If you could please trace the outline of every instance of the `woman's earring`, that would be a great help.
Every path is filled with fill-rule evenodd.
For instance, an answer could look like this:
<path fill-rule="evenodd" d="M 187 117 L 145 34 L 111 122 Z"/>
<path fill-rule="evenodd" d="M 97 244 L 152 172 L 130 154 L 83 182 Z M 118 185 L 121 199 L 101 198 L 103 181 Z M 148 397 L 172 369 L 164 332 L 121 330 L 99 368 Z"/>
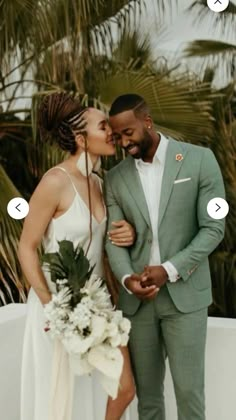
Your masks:
<path fill-rule="evenodd" d="M 94 171 L 97 172 L 100 170 L 101 164 L 101 158 L 99 157 L 96 162 L 93 168 Z"/>
<path fill-rule="evenodd" d="M 80 155 L 77 161 L 76 165 L 77 169 L 81 172 L 81 174 L 85 177 L 90 175 L 93 169 L 93 165 L 89 154 L 87 151 L 87 165 L 88 167 L 86 169 L 86 152 L 83 151 Z"/>

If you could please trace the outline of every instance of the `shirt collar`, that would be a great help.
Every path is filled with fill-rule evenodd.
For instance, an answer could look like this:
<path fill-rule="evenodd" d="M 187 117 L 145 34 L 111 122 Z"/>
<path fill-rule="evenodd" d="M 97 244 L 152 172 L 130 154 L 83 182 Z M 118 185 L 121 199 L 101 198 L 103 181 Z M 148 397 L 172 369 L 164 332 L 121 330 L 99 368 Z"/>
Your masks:
<path fill-rule="evenodd" d="M 168 144 L 168 140 L 162 133 L 158 133 L 160 136 L 160 142 L 154 155 L 152 163 L 144 162 L 141 158 L 139 159 L 135 159 L 135 164 L 137 169 L 139 169 L 142 167 L 147 166 L 157 161 L 158 161 L 162 164 L 166 163 L 165 162 L 167 148 Z"/>

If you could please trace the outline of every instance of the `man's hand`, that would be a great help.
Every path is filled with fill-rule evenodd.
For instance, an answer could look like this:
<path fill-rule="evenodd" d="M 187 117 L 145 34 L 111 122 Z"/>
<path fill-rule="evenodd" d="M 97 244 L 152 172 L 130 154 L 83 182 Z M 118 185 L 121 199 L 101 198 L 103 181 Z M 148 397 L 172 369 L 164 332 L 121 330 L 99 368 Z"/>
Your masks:
<path fill-rule="evenodd" d="M 168 275 L 166 271 L 163 266 L 159 265 L 160 266 L 145 266 L 144 271 L 141 276 L 141 286 L 146 288 L 147 287 L 153 285 L 159 288 L 163 286 L 167 281 L 168 279 Z"/>
<path fill-rule="evenodd" d="M 135 296 L 141 300 L 150 300 L 154 299 L 157 294 L 159 290 L 159 288 L 154 285 L 153 285 L 142 287 L 141 282 L 142 278 L 140 275 L 136 274 L 132 274 L 132 275 L 126 278 L 124 284 L 125 282 L 125 285 Z"/>
<path fill-rule="evenodd" d="M 134 241 L 135 241 L 136 235 L 135 231 L 132 225 L 130 225 L 127 221 L 123 220 L 119 220 L 121 221 L 112 222 L 112 226 L 114 226 L 114 229 L 111 229 L 108 233 L 109 240 L 115 245 L 118 246 L 123 247 L 127 247 L 133 245 Z"/>

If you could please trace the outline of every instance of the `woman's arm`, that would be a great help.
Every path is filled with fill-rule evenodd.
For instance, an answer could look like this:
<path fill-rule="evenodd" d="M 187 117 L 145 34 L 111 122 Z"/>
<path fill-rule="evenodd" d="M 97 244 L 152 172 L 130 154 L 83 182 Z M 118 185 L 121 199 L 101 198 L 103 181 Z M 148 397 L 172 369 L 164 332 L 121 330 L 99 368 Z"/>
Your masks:
<path fill-rule="evenodd" d="M 50 173 L 42 179 L 32 196 L 29 205 L 29 213 L 25 220 L 22 233 L 19 244 L 18 254 L 21 266 L 27 280 L 34 289 L 42 303 L 45 304 L 49 302 L 51 298 L 51 293 L 47 285 L 43 272 L 41 268 L 37 250 L 40 243 L 50 221 L 59 205 L 62 189 L 63 186 L 59 177 L 52 173 Z"/>

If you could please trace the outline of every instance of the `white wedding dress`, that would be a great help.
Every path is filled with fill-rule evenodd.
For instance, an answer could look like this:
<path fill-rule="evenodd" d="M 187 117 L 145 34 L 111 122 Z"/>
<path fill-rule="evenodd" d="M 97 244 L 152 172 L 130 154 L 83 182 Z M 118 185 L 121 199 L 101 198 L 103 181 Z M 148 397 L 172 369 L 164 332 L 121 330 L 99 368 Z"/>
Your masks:
<path fill-rule="evenodd" d="M 31 288 L 28 299 L 28 309 L 23 349 L 22 377 L 21 386 L 21 420 L 50 420 L 54 416 L 49 415 L 52 374 L 52 365 L 54 371 L 53 375 L 59 375 L 61 361 L 56 362 L 53 341 L 44 329 L 45 319 L 42 304 L 33 289 Z M 58 241 L 65 239 L 72 241 L 75 246 L 79 243 L 86 251 L 89 241 L 89 209 L 78 193 L 69 175 L 63 168 L 59 167 L 70 179 L 75 195 L 72 203 L 67 211 L 56 219 L 52 219 L 44 236 L 43 241 L 45 252 L 56 252 L 58 248 Z M 95 373 L 90 376 L 76 376 L 73 381 L 74 385 L 72 392 L 72 413 L 70 417 L 58 415 L 65 420 L 104 420 L 107 397 Z M 106 215 L 103 219 L 100 224 L 93 216 L 92 221 L 92 241 L 88 253 L 88 257 L 92 265 L 95 265 L 94 274 L 103 275 L 102 260 L 102 254 L 104 237 L 106 225 Z M 65 376 L 65 382 L 62 378 L 61 398 L 57 398 L 56 403 L 60 413 L 64 393 L 68 393 L 68 382 L 70 378 Z M 56 288 L 51 282 L 47 272 L 45 273 L 49 287 L 53 292 Z"/>

